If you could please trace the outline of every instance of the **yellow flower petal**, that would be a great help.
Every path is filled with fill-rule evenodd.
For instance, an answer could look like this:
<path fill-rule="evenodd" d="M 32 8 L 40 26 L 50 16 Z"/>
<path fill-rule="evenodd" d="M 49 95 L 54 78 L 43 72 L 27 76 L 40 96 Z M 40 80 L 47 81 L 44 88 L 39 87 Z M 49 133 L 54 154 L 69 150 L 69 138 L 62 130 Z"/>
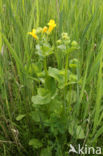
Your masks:
<path fill-rule="evenodd" d="M 38 38 L 36 34 L 36 29 L 33 29 L 32 32 L 28 32 L 28 34 L 29 34 L 34 38 L 37 40 L 38 40 Z"/>
<path fill-rule="evenodd" d="M 51 32 L 56 26 L 55 21 L 54 20 L 50 20 L 48 24 L 49 26 L 49 30 L 47 31 Z"/>
<path fill-rule="evenodd" d="M 52 25 L 56 25 L 54 20 L 51 19 L 48 24 L 49 26 Z"/>
<path fill-rule="evenodd" d="M 35 34 L 36 33 L 36 29 L 34 29 L 31 31 Z"/>
<path fill-rule="evenodd" d="M 53 29 L 53 27 L 51 26 L 49 26 L 49 30 L 47 31 L 51 32 Z"/>
<path fill-rule="evenodd" d="M 43 33 L 46 33 L 48 28 L 45 26 L 43 29 Z"/>

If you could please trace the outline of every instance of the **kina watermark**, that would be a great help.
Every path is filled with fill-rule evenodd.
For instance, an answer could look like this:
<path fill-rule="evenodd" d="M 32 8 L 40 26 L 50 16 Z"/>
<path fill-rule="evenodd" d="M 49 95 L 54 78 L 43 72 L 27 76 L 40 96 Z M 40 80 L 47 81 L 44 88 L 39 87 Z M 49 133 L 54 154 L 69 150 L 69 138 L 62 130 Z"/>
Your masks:
<path fill-rule="evenodd" d="M 97 148 L 91 147 L 87 146 L 89 145 L 81 146 L 79 143 L 76 149 L 71 143 L 70 146 L 69 153 L 82 154 L 89 154 L 87 155 L 92 154 L 101 155 L 102 154 L 102 150 L 101 147 L 95 147 Z"/>

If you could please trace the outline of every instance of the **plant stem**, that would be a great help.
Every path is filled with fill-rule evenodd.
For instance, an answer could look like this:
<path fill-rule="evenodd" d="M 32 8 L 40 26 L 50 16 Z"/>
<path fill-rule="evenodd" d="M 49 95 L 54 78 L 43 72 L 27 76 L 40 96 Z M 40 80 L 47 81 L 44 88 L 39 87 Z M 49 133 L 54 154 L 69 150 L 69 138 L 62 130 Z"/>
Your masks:
<path fill-rule="evenodd" d="M 46 56 L 44 59 L 44 66 L 45 76 L 47 77 L 48 76 L 47 63 Z"/>
<path fill-rule="evenodd" d="M 67 92 L 67 88 L 68 74 L 68 54 L 67 52 L 66 58 L 65 71 L 65 81 L 64 94 L 64 103 L 65 111 L 67 111 L 66 97 Z"/>
<path fill-rule="evenodd" d="M 68 71 L 68 54 L 67 53 L 66 58 L 65 71 L 65 89 L 67 84 Z"/>

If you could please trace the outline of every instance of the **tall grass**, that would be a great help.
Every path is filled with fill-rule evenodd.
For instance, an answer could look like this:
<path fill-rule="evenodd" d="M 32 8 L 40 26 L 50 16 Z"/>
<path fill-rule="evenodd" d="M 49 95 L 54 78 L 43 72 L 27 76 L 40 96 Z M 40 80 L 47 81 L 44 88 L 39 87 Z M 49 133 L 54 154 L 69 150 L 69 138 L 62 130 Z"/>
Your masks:
<path fill-rule="evenodd" d="M 79 52 L 75 54 L 74 58 L 78 58 L 80 63 L 78 69 L 77 74 L 80 79 L 80 83 L 76 87 L 77 90 L 76 95 L 76 103 L 74 109 L 74 116 L 78 117 L 81 120 L 79 121 L 84 123 L 89 120 L 89 132 L 87 135 L 86 141 L 90 144 L 91 142 L 96 145 L 97 144 L 103 146 L 101 142 L 103 138 L 103 130 L 102 123 L 103 125 L 102 89 L 103 84 L 102 77 L 103 57 L 102 59 L 103 49 L 102 45 L 103 43 L 102 39 L 103 31 L 103 1 L 101 0 L 45 0 L 10 0 L 1 0 L 0 3 L 0 120 L 0 145 L 1 143 L 0 152 L 2 155 L 13 155 L 17 149 L 20 155 L 22 153 L 20 149 L 22 149 L 27 152 L 30 148 L 28 147 L 28 143 L 29 137 L 31 137 L 33 132 L 32 129 L 32 124 L 29 120 L 27 115 L 21 128 L 18 122 L 16 122 L 16 118 L 18 114 L 23 114 L 28 113 L 32 110 L 32 106 L 31 97 L 36 94 L 37 82 L 38 80 L 32 76 L 29 75 L 29 68 L 31 67 L 32 59 L 36 59 L 36 57 L 34 58 L 35 49 L 34 45 L 34 41 L 30 39 L 27 33 L 34 27 L 36 28 L 40 25 L 41 26 L 45 25 L 51 19 L 55 19 L 57 24 L 56 31 L 52 36 L 53 43 L 55 44 L 55 40 L 60 37 L 61 32 L 68 32 L 69 36 L 74 40 L 77 40 L 80 46 Z M 26 128 L 28 130 L 23 137 L 22 132 L 23 134 Z M 18 139 L 18 131 L 20 131 L 20 136 Z M 8 142 L 12 139 L 12 142 Z"/>

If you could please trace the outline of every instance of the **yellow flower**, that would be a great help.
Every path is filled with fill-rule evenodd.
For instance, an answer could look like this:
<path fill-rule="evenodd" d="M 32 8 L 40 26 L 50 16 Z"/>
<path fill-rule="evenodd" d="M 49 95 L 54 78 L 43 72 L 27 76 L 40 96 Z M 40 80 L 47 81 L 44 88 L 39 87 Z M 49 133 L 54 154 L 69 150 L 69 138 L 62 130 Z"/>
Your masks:
<path fill-rule="evenodd" d="M 47 31 L 51 32 L 56 26 L 55 21 L 54 20 L 50 20 L 48 24 L 49 26 L 49 30 Z"/>
<path fill-rule="evenodd" d="M 46 33 L 48 28 L 45 26 L 43 29 L 43 33 Z"/>
<path fill-rule="evenodd" d="M 35 38 L 37 41 L 38 39 L 38 38 L 36 34 L 36 29 L 33 29 L 32 32 L 27 33 L 29 34 Z"/>

